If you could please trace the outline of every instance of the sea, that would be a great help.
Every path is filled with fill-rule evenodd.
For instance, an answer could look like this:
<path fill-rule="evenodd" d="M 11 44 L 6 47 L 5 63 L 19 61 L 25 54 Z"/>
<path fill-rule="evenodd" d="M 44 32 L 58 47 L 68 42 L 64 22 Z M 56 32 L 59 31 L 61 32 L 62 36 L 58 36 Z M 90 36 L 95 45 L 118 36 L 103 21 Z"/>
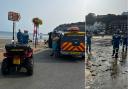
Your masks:
<path fill-rule="evenodd" d="M 12 39 L 13 35 L 13 32 L 10 32 L 0 31 L 0 39 Z M 48 40 L 48 34 L 39 34 L 38 37 L 38 39 L 47 40 Z M 33 34 L 31 33 L 29 33 L 29 37 L 32 41 L 33 37 Z M 18 33 L 15 33 L 15 37 L 16 39 L 16 34 Z"/>

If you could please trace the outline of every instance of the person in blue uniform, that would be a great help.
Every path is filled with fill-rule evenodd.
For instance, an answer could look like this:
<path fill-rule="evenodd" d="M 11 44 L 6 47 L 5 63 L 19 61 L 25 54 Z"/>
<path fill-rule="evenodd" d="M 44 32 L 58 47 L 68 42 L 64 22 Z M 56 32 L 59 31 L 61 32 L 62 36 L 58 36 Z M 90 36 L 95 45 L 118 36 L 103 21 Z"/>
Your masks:
<path fill-rule="evenodd" d="M 59 37 L 57 33 L 55 32 L 54 31 L 51 37 L 52 37 L 52 54 L 49 56 L 55 56 L 55 55 L 57 51 L 58 43 Z"/>
<path fill-rule="evenodd" d="M 127 52 L 128 40 L 128 33 L 125 33 L 123 37 L 122 36 L 122 41 L 123 45 L 122 49 L 123 53 L 124 51 Z"/>
<path fill-rule="evenodd" d="M 28 44 L 29 39 L 29 35 L 27 30 L 24 30 L 23 37 L 23 44 Z"/>
<path fill-rule="evenodd" d="M 17 37 L 18 43 L 22 44 L 23 38 L 23 34 L 19 28 L 18 34 L 17 32 Z"/>
<path fill-rule="evenodd" d="M 121 35 L 120 37 L 119 32 L 117 32 L 113 35 L 112 39 L 113 51 L 112 57 L 114 57 L 118 58 L 118 53 L 121 39 Z"/>
<path fill-rule="evenodd" d="M 87 53 L 91 53 L 91 45 L 92 41 L 91 43 L 92 35 L 91 33 L 87 31 L 86 34 L 86 51 Z"/>

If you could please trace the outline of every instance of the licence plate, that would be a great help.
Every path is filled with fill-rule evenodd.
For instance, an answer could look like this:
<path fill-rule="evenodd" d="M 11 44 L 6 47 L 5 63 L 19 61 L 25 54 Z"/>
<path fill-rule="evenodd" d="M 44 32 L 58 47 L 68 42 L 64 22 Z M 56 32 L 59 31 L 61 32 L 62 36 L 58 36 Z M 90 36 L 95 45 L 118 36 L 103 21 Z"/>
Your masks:
<path fill-rule="evenodd" d="M 79 55 L 81 53 L 79 52 L 71 52 L 71 54 L 75 55 Z"/>
<path fill-rule="evenodd" d="M 18 56 L 14 56 L 13 60 L 13 64 L 20 64 L 20 57 Z"/>

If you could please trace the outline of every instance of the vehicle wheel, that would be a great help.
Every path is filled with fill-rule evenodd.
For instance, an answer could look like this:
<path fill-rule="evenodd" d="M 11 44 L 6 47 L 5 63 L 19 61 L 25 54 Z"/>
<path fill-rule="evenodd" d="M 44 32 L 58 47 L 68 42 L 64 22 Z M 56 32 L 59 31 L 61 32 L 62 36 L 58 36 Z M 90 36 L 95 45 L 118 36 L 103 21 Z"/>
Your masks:
<path fill-rule="evenodd" d="M 33 76 L 33 67 L 31 66 L 30 65 L 27 69 L 27 75 L 31 76 L 32 74 Z"/>
<path fill-rule="evenodd" d="M 9 74 L 9 62 L 7 58 L 5 58 L 2 63 L 1 67 L 1 71 L 3 75 L 5 75 Z"/>
<path fill-rule="evenodd" d="M 31 60 L 32 59 L 25 59 L 28 60 L 25 65 L 26 65 L 27 73 L 27 75 L 31 76 L 32 74 L 33 76 L 33 64 Z"/>

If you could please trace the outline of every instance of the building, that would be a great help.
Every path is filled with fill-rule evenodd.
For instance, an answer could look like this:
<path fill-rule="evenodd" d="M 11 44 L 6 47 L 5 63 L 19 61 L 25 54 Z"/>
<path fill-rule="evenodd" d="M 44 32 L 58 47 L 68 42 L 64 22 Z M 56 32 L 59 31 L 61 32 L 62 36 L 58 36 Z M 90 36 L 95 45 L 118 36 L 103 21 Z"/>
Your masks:
<path fill-rule="evenodd" d="M 127 15 L 128 17 L 128 12 L 123 12 L 122 15 Z"/>
<path fill-rule="evenodd" d="M 112 33 L 117 31 L 118 30 L 123 33 L 127 31 L 128 30 L 128 26 L 127 19 L 125 20 L 118 20 L 112 21 L 109 25 L 109 31 L 113 32 Z"/>

